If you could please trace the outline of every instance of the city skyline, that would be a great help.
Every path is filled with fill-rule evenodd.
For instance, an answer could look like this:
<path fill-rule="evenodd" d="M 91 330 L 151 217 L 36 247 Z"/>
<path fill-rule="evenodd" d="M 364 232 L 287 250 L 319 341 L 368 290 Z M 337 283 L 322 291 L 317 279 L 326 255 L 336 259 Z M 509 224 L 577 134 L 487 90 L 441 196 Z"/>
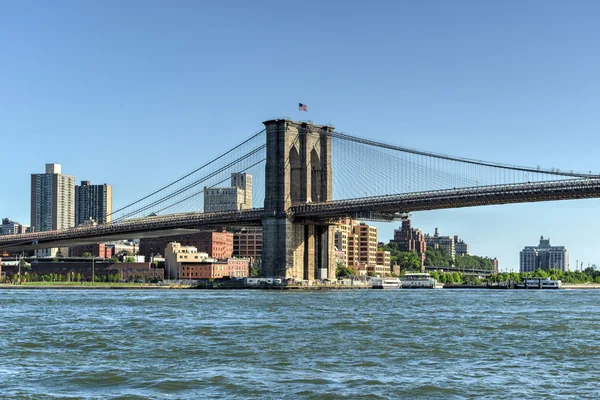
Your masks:
<path fill-rule="evenodd" d="M 511 164 L 599 172 L 600 164 L 591 150 L 598 144 L 599 118 L 595 110 L 600 98 L 600 82 L 595 78 L 600 60 L 592 51 L 599 36 L 595 15 L 600 11 L 599 4 L 584 1 L 568 7 L 557 1 L 522 3 L 509 1 L 484 7 L 472 1 L 435 5 L 436 13 L 426 4 L 381 3 L 378 7 L 326 4 L 308 1 L 298 5 L 242 4 L 234 11 L 222 4 L 174 6 L 154 2 L 121 5 L 75 4 L 60 8 L 39 2 L 36 7 L 6 4 L 0 17 L 0 34 L 13 39 L 0 44 L 5 72 L 0 78 L 0 119 L 4 165 L 0 177 L 11 195 L 0 199 L 1 216 L 29 224 L 29 178 L 39 165 L 59 161 L 71 174 L 97 182 L 110 181 L 115 190 L 114 205 L 125 204 L 197 167 L 202 160 L 223 152 L 260 129 L 262 121 L 278 115 L 298 119 L 297 102 L 311 106 L 301 117 L 335 125 L 339 130 L 367 138 L 435 152 Z M 596 265 L 594 225 L 600 222 L 597 199 L 413 212 L 413 223 L 426 232 L 455 232 L 469 242 L 472 254 L 498 255 L 501 269 L 519 267 L 519 249 L 543 235 L 568 248 L 572 259 Z M 175 140 L 186 144 L 178 147 L 177 158 L 166 162 L 161 152 Z M 399 224 L 375 224 L 382 238 L 391 238 Z M 111 147 L 98 147 L 99 137 Z M 297 62 L 270 62 L 293 59 Z"/>

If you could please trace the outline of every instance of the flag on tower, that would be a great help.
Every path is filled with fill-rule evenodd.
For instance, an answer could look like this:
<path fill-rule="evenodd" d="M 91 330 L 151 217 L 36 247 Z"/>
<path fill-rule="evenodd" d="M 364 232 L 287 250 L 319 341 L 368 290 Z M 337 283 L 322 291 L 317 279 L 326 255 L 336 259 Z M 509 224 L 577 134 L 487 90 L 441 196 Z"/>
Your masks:
<path fill-rule="evenodd" d="M 309 111 L 307 109 L 307 105 L 302 103 L 299 103 L 299 111 L 307 111 L 305 112 Z"/>

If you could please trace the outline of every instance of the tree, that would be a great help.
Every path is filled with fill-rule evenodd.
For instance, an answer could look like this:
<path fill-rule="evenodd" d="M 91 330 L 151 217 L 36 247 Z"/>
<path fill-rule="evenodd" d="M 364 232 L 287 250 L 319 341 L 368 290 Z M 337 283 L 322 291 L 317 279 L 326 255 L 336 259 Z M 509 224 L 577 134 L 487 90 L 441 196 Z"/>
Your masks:
<path fill-rule="evenodd" d="M 250 276 L 253 277 L 259 277 L 260 275 L 260 269 L 258 265 L 256 264 L 255 264 L 251 266 L 250 271 Z"/>
<path fill-rule="evenodd" d="M 135 261 L 135 257 L 131 256 L 128 256 L 124 258 L 124 262 L 129 263 L 134 263 Z"/>
<path fill-rule="evenodd" d="M 89 252 L 84 252 L 82 255 L 82 257 L 87 258 L 91 258 L 94 256 Z"/>
<path fill-rule="evenodd" d="M 421 259 L 418 254 L 419 253 L 413 252 L 399 252 L 396 262 L 400 267 L 401 270 L 408 271 L 421 271 Z"/>
<path fill-rule="evenodd" d="M 349 276 L 354 276 L 356 275 L 356 271 L 352 268 L 345 265 L 341 263 L 337 263 L 336 266 L 336 276 L 337 278 L 341 278 Z"/>

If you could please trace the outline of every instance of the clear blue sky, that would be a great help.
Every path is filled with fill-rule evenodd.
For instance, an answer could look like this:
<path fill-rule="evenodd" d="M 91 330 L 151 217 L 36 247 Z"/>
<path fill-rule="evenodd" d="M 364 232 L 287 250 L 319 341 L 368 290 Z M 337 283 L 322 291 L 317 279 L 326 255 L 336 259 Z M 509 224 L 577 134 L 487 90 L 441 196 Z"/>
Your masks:
<path fill-rule="evenodd" d="M 32 1 L 0 1 L 0 129 L 1 169 L 0 215 L 29 224 L 30 174 L 42 172 L 46 162 L 62 163 L 64 172 L 82 180 L 113 184 L 115 206 L 132 200 L 198 166 L 208 156 L 214 156 L 262 128 L 261 121 L 280 116 L 297 116 L 297 102 L 309 104 L 308 118 L 318 123 L 332 123 L 343 132 L 424 150 L 512 164 L 600 171 L 597 148 L 600 124 L 600 52 L 600 2 L 594 1 L 328 1 L 283 2 L 279 1 Z M 600 264 L 597 250 L 600 200 L 584 200 L 413 213 L 413 223 L 430 234 L 437 225 L 442 234 L 458 234 L 470 244 L 472 253 L 499 257 L 502 269 L 518 267 L 518 253 L 523 246 L 537 244 L 540 235 L 549 236 L 553 245 L 567 245 L 573 265 L 576 259 Z M 396 225 L 380 225 L 380 240 L 389 240 Z M 172 149 L 181 155 L 166 161 L 163 152 Z"/>

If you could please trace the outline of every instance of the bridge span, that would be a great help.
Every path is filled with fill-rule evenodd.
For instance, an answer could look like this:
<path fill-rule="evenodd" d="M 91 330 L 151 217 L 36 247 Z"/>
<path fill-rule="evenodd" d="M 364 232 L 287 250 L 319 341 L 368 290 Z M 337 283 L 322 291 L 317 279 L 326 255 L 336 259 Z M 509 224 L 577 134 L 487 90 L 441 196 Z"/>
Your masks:
<path fill-rule="evenodd" d="M 504 204 L 592 198 L 600 198 L 600 178 L 568 180 L 477 187 L 391 195 L 316 203 L 309 203 L 293 205 L 287 210 L 286 218 L 299 223 L 307 224 L 330 225 L 342 218 L 349 217 L 365 220 L 394 221 L 404 213 L 429 210 Z M 131 238 L 141 238 L 173 235 L 184 232 L 195 232 L 201 229 L 228 226 L 232 227 L 253 225 L 260 226 L 265 215 L 263 207 L 250 210 L 209 213 L 184 213 L 121 221 L 117 223 L 17 235 L 0 236 L 0 250 L 16 251 L 96 243 L 104 241 Z"/>

